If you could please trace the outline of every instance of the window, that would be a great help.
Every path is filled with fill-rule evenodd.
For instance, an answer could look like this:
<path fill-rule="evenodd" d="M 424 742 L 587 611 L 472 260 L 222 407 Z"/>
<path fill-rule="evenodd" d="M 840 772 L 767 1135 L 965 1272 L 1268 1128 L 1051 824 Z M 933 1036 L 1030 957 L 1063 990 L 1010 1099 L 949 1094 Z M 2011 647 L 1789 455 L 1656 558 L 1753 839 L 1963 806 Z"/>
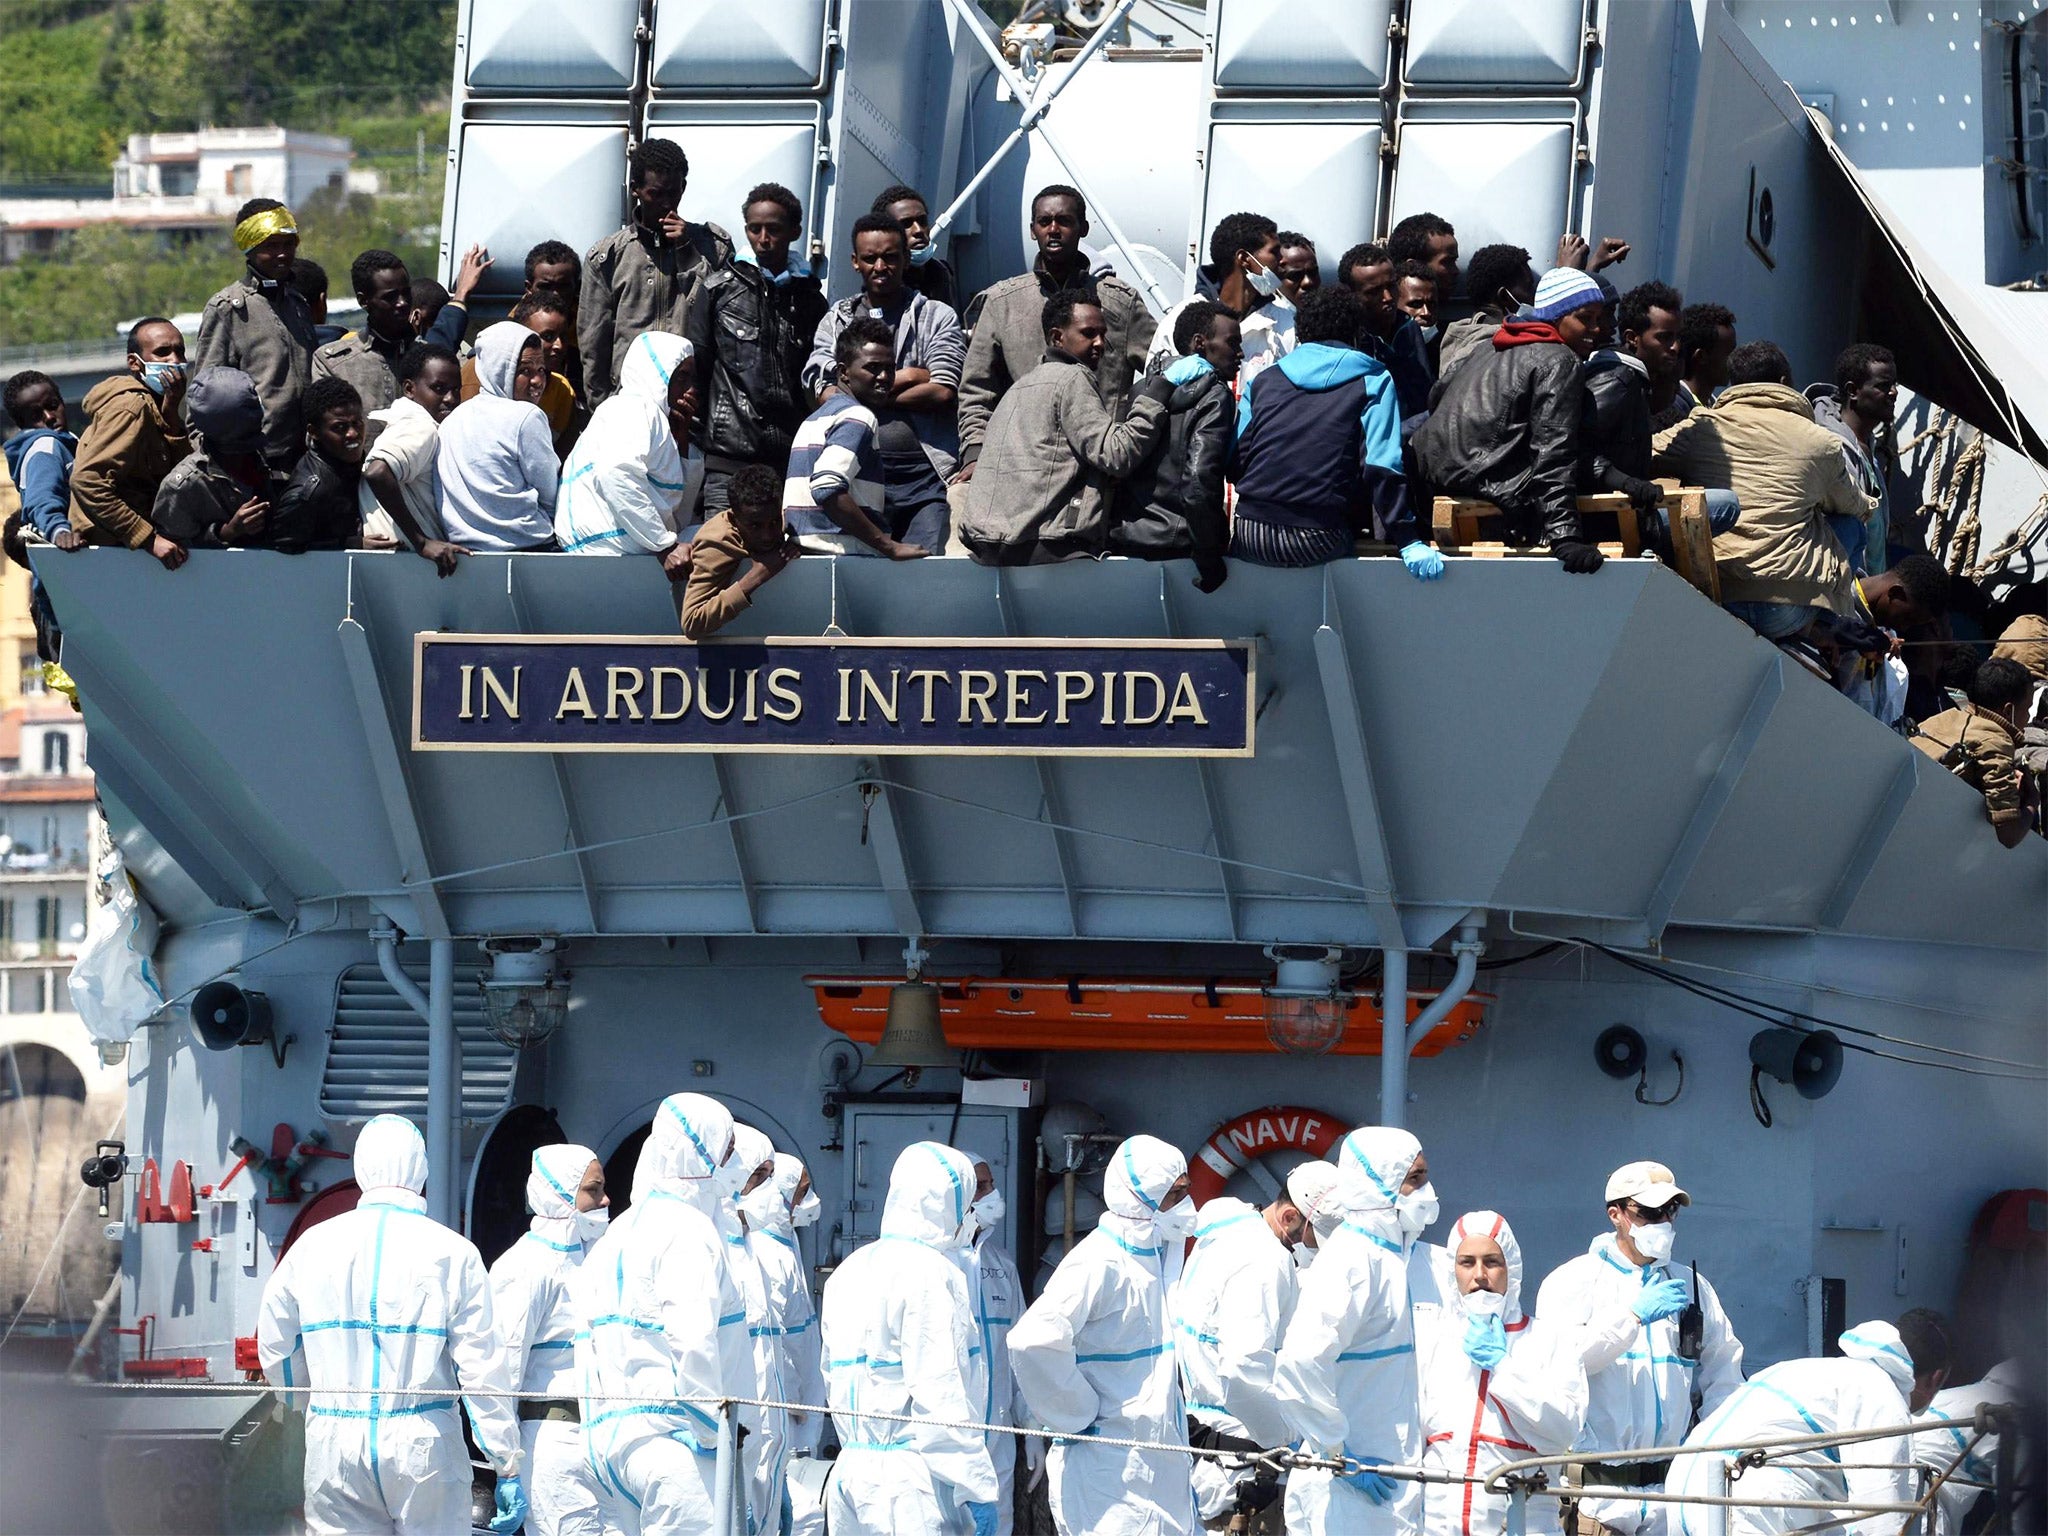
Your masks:
<path fill-rule="evenodd" d="M 31 1014 L 44 1012 L 44 972 L 37 970 L 13 970 L 7 974 L 6 1009 L 9 1014 Z"/>
<path fill-rule="evenodd" d="M 59 845 L 59 821 L 55 815 L 44 815 L 41 819 L 41 838 L 38 848 L 43 851 L 55 851 Z"/>
<path fill-rule="evenodd" d="M 48 1011 L 63 1014 L 70 1014 L 75 1012 L 70 996 L 68 985 L 69 972 L 50 972 L 49 976 Z"/>
<path fill-rule="evenodd" d="M 14 941 L 14 900 L 10 897 L 0 899 L 0 955 L 4 955 L 7 947 Z"/>
<path fill-rule="evenodd" d="M 226 174 L 226 189 L 229 195 L 245 197 L 251 195 L 253 183 L 253 166 L 249 163 L 237 163 L 229 168 Z"/>
<path fill-rule="evenodd" d="M 49 730 L 43 734 L 43 773 L 61 775 L 68 773 L 70 762 L 70 747 L 68 734 L 61 730 Z"/>
<path fill-rule="evenodd" d="M 35 938 L 41 946 L 53 945 L 58 936 L 61 913 L 61 898 L 52 896 L 38 896 L 37 901 Z"/>
<path fill-rule="evenodd" d="M 40 694 L 46 691 L 40 664 L 32 663 L 24 667 L 22 675 L 21 686 L 23 694 Z"/>

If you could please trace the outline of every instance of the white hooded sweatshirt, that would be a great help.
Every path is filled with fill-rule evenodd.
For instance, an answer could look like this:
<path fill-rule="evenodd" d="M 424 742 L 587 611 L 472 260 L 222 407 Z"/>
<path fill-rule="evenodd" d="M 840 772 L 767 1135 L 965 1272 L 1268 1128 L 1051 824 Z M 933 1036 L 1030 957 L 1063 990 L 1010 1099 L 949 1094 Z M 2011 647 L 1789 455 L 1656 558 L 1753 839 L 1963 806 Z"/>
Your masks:
<path fill-rule="evenodd" d="M 560 470 L 547 419 L 537 405 L 512 397 L 518 363 L 525 346 L 539 339 L 521 323 L 506 321 L 487 327 L 478 338 L 475 355 L 479 394 L 457 406 L 440 426 L 437 454 L 442 520 L 449 541 L 471 550 L 501 552 L 541 549 L 551 544 Z"/>
<path fill-rule="evenodd" d="M 670 381 L 678 365 L 695 355 L 689 340 L 652 330 L 634 340 L 621 369 L 618 389 L 597 407 L 564 466 L 554 520 L 555 535 L 563 552 L 590 555 L 663 554 L 678 542 L 679 530 L 695 521 L 705 464 L 698 448 L 676 442 L 668 414 Z"/>

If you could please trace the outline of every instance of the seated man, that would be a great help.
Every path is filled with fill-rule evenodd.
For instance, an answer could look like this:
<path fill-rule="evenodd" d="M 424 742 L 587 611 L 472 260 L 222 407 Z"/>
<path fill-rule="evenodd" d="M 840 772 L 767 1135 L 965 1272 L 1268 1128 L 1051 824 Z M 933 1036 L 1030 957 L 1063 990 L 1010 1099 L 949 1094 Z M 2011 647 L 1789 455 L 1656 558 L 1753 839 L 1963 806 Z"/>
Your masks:
<path fill-rule="evenodd" d="M 1473 255 L 1465 273 L 1468 293 L 1476 307 L 1473 314 L 1447 325 L 1439 342 L 1438 387 L 1442 387 L 1461 364 L 1488 349 L 1501 324 L 1521 308 L 1533 303 L 1537 280 L 1528 251 L 1516 246 L 1497 244 L 1483 247 Z"/>
<path fill-rule="evenodd" d="M 1423 262 L 1413 259 L 1399 263 L 1395 270 L 1395 308 L 1414 325 L 1425 347 L 1433 347 L 1442 333 L 1437 319 L 1448 305 L 1450 295 L 1440 291 L 1439 280 L 1435 270 Z"/>
<path fill-rule="evenodd" d="M 783 518 L 783 480 L 765 464 L 743 465 L 730 477 L 728 507 L 707 519 L 690 546 L 689 578 L 681 613 L 681 632 L 692 640 L 703 640 L 723 627 L 751 604 L 752 596 L 802 552 L 797 539 L 787 531 Z"/>
<path fill-rule="evenodd" d="M 1700 407 L 1654 438 L 1653 472 L 1677 477 L 1685 484 L 1734 490 L 1742 508 L 1738 524 L 1714 539 L 1724 605 L 1768 640 L 1791 640 L 1807 632 L 1819 615 L 1853 615 L 1853 579 L 1846 553 L 1826 521 L 1830 514 L 1864 519 L 1873 505 L 1851 478 L 1842 457 L 1840 439 L 1814 422 L 1812 405 L 1790 384 L 1790 365 L 1781 349 L 1769 342 L 1752 342 L 1736 349 L 1729 363 L 1729 387 L 1709 406 Z"/>
<path fill-rule="evenodd" d="M 149 317 L 137 322 L 127 336 L 127 371 L 99 383 L 86 393 L 82 406 L 88 421 L 72 469 L 69 523 L 85 544 L 146 549 L 168 569 L 175 569 L 186 560 L 187 550 L 161 534 L 150 519 L 156 493 L 170 469 L 192 450 L 181 416 L 189 374 L 184 337 L 170 319 Z"/>
<path fill-rule="evenodd" d="M 1346 251 L 1339 263 L 1339 283 L 1358 297 L 1363 323 L 1351 344 L 1381 364 L 1393 376 L 1405 438 L 1418 427 L 1429 411 L 1434 377 L 1422 331 L 1399 306 L 1395 263 L 1382 246 L 1365 242 Z"/>
<path fill-rule="evenodd" d="M 2020 772 L 2016 759 L 2033 681 L 2020 662 L 1995 656 L 1978 666 L 1967 691 L 1968 705 L 1944 712 L 1922 723 L 1913 744 L 1983 795 L 1990 820 L 2002 846 L 2019 847 L 2038 815 L 2038 785 Z"/>
<path fill-rule="evenodd" d="M 1420 537 L 1403 470 L 1395 385 L 1387 369 L 1351 344 L 1365 324 L 1360 302 L 1349 288 L 1341 286 L 1311 292 L 1297 314 L 1295 349 L 1245 389 L 1239 404 L 1232 465 L 1238 498 L 1229 554 L 1254 563 L 1292 568 L 1351 557 L 1358 535 L 1371 529 L 1374 517 L 1413 575 L 1426 580 L 1442 575 L 1443 561 Z"/>
<path fill-rule="evenodd" d="M 1653 396 L 1653 431 L 1660 432 L 1681 420 L 1699 406 L 1711 403 L 1728 381 L 1728 364 L 1737 345 L 1736 318 L 1730 310 L 1718 303 L 1704 302 L 1687 305 L 1680 315 L 1680 377 L 1668 400 Z"/>
<path fill-rule="evenodd" d="M 266 413 L 253 379 L 239 368 L 218 366 L 200 370 L 187 392 L 187 417 L 198 446 L 168 473 L 156 495 L 150 518 L 163 535 L 184 547 L 266 546 L 271 484 L 266 457 Z"/>
<path fill-rule="evenodd" d="M 828 394 L 799 428 L 792 444 L 782 506 L 790 530 L 806 549 L 829 554 L 874 554 L 897 560 L 921 558 L 931 551 L 892 536 L 887 527 L 885 462 L 879 440 L 879 415 L 895 397 L 897 338 L 884 320 L 858 317 L 839 330 L 834 343 L 836 371 Z"/>
<path fill-rule="evenodd" d="M 1168 402 L 1168 430 L 1117 488 L 1109 535 L 1110 553 L 1144 559 L 1192 559 L 1196 566 L 1195 586 L 1204 593 L 1215 590 L 1228 577 L 1224 554 L 1228 539 L 1223 483 L 1236 427 L 1232 388 L 1241 360 L 1241 333 L 1236 316 L 1220 306 L 1201 301 L 1181 308 L 1173 330 L 1181 357 L 1163 371 L 1175 388 Z"/>
<path fill-rule="evenodd" d="M 1005 393 L 990 421 L 979 470 L 970 485 L 958 536 L 976 562 L 989 565 L 1021 565 L 1100 556 L 1108 550 L 1112 483 L 1133 471 L 1163 434 L 1174 384 L 1162 374 L 1149 375 L 1140 386 L 1128 416 L 1119 422 L 1098 394 L 1095 371 L 1106 345 L 1107 322 L 1102 308 L 1070 288 L 1044 301 L 1041 320 L 1047 345 L 1040 362 Z"/>
<path fill-rule="evenodd" d="M 648 330 L 630 348 L 620 370 L 619 389 L 599 405 L 564 468 L 554 519 L 555 538 L 564 553 L 588 555 L 652 555 L 658 557 L 671 581 L 683 580 L 690 568 L 690 548 L 679 532 L 695 521 L 704 472 L 704 459 L 690 440 L 700 403 L 692 344 L 681 337 Z"/>
<path fill-rule="evenodd" d="M 307 448 L 278 500 L 270 531 L 269 546 L 287 554 L 358 547 L 361 542 L 360 484 L 366 429 L 362 400 L 354 386 L 340 377 L 321 377 L 312 381 L 301 401 L 307 428 Z"/>
<path fill-rule="evenodd" d="M 486 328 L 477 341 L 476 356 L 480 394 L 458 405 L 441 425 L 437 457 L 443 524 L 451 541 L 470 550 L 508 552 L 555 549 L 553 521 L 561 470 L 545 417 L 537 405 L 548 382 L 541 339 L 520 322 L 503 321 Z"/>
<path fill-rule="evenodd" d="M 1315 245 L 1308 236 L 1297 231 L 1281 231 L 1278 236 L 1279 258 L 1276 269 L 1281 277 L 1283 290 L 1290 302 L 1298 306 L 1305 295 L 1321 286 L 1319 259 Z"/>
<path fill-rule="evenodd" d="M 1608 312 L 1605 292 L 1594 278 L 1573 268 L 1554 268 L 1539 281 L 1533 303 L 1500 327 L 1489 353 L 1470 360 L 1448 379 L 1431 415 L 1412 440 L 1416 467 L 1437 494 L 1486 500 L 1500 509 L 1510 543 L 1524 547 L 1543 539 L 1568 572 L 1583 574 L 1598 571 L 1604 557 L 1586 538 L 1575 506 L 1581 408 L 1580 364 L 1607 338 Z"/>
<path fill-rule="evenodd" d="M 1886 572 L 1854 583 L 1855 612 L 1836 640 L 1846 642 L 1836 660 L 1834 681 L 1841 692 L 1887 725 L 1897 725 L 1906 707 L 1909 683 L 1907 665 L 1901 658 L 1902 632 L 1938 623 L 1948 613 L 1950 584 L 1947 571 L 1932 556 L 1917 554 L 1905 557 Z"/>
<path fill-rule="evenodd" d="M 433 563 L 445 579 L 470 552 L 445 540 L 440 513 L 437 465 L 440 425 L 459 403 L 461 368 L 453 351 L 437 344 L 417 343 L 399 360 L 399 395 L 390 408 L 372 414 L 383 426 L 365 457 L 359 493 L 365 548 L 397 548 L 402 543 Z"/>

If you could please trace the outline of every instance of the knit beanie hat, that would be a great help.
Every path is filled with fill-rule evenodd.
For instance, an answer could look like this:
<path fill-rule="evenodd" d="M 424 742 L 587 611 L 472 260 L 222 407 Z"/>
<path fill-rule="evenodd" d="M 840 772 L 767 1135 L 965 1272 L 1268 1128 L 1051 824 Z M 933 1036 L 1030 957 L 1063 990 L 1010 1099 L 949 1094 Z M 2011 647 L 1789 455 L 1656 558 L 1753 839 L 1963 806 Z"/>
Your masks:
<path fill-rule="evenodd" d="M 1565 315 L 1588 305 L 1607 302 L 1607 293 L 1592 276 L 1575 268 L 1559 267 L 1544 273 L 1538 283 L 1533 304 L 1514 318 L 1554 323 Z"/>

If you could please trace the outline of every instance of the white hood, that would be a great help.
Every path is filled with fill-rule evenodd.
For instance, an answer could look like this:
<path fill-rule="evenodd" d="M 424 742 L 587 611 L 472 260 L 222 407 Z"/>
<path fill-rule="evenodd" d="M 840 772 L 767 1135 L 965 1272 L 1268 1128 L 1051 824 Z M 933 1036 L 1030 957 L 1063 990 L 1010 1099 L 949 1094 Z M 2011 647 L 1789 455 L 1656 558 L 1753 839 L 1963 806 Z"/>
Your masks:
<path fill-rule="evenodd" d="M 520 355 L 528 344 L 539 344 L 539 337 L 522 323 L 503 320 L 488 327 L 479 335 L 475 347 L 476 374 L 480 393 L 499 398 L 513 399 L 513 391 Z"/>
<path fill-rule="evenodd" d="M 1447 1289 L 1453 1297 L 1459 1289 L 1455 1273 L 1455 1262 L 1458 1249 L 1467 1238 L 1477 1235 L 1490 1237 L 1501 1247 L 1507 1270 L 1508 1280 L 1503 1322 L 1510 1327 L 1521 1321 L 1523 1314 L 1520 1305 L 1523 1280 L 1523 1261 L 1518 1241 L 1504 1217 L 1493 1211 L 1467 1212 L 1454 1223 L 1443 1247 L 1452 1267 Z"/>
<path fill-rule="evenodd" d="M 396 1115 L 381 1114 L 367 1122 L 358 1137 L 352 1159 L 356 1181 L 365 1195 L 396 1188 L 418 1196 L 424 1189 L 428 1172 L 427 1148 L 419 1129 L 410 1121 Z"/>
<path fill-rule="evenodd" d="M 1187 1173 L 1186 1159 L 1177 1148 L 1155 1137 L 1140 1135 L 1125 1140 L 1112 1156 L 1104 1178 L 1103 1190 L 1106 1213 L 1097 1224 L 1135 1248 L 1153 1248 L 1163 1241 L 1155 1223 L 1170 1187 Z"/>
<path fill-rule="evenodd" d="M 1846 1357 L 1870 1361 L 1884 1370 L 1898 1388 L 1902 1396 L 1910 1399 L 1914 1385 L 1915 1370 L 1910 1355 L 1896 1327 L 1885 1321 L 1866 1321 L 1842 1333 L 1839 1340 L 1841 1352 Z"/>
<path fill-rule="evenodd" d="M 527 1206 L 533 1217 L 529 1227 L 535 1234 L 557 1244 L 577 1241 L 577 1191 L 596 1156 L 589 1148 L 573 1144 L 554 1144 L 535 1150 L 525 1188 Z"/>
<path fill-rule="evenodd" d="M 635 1200 L 642 1198 L 646 1189 L 655 1189 L 684 1200 L 716 1221 L 718 1216 L 718 1187 L 715 1174 L 735 1140 L 734 1123 L 729 1111 L 716 1100 L 696 1093 L 677 1093 L 662 1100 L 636 1172 Z"/>
<path fill-rule="evenodd" d="M 925 1140 L 906 1147 L 893 1166 L 880 1228 L 883 1237 L 911 1240 L 948 1253 L 968 1242 L 972 1225 L 970 1208 L 976 1183 L 973 1159 L 959 1150 Z"/>

